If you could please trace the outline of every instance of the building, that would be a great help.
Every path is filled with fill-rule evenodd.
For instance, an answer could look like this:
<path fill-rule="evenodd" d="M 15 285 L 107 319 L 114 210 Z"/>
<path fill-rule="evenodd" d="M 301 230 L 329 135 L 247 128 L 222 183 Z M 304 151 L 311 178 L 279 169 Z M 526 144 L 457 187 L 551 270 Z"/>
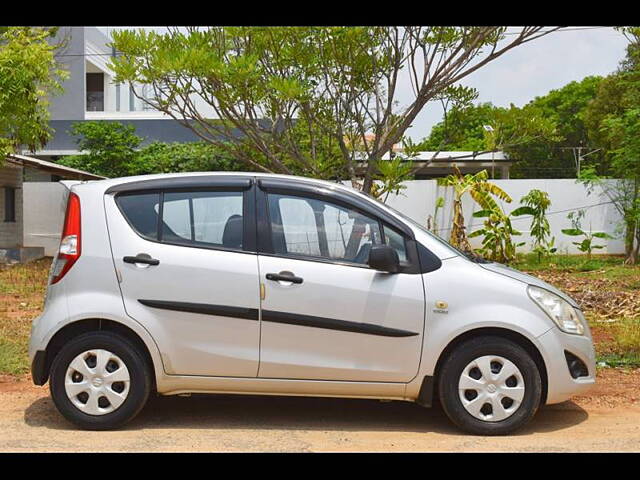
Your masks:
<path fill-rule="evenodd" d="M 416 168 L 415 179 L 425 179 L 442 177 L 452 173 L 452 165 L 455 164 L 463 174 L 476 173 L 482 170 L 487 170 L 490 178 L 494 178 L 509 179 L 510 168 L 513 164 L 515 160 L 510 159 L 501 151 L 483 153 L 467 151 L 441 151 L 437 152 L 429 151 L 420 152 L 417 156 L 411 159 Z"/>
<path fill-rule="evenodd" d="M 60 205 L 61 193 L 65 187 L 59 183 L 53 183 L 59 180 L 88 180 L 104 178 L 99 176 L 39 159 L 18 155 L 8 155 L 0 166 L 0 263 L 15 261 L 24 262 L 41 257 L 46 253 L 51 254 L 51 248 L 58 244 L 62 223 L 64 205 Z M 32 189 L 33 193 L 25 194 L 27 185 L 37 187 Z M 25 178 L 37 179 L 37 182 L 26 182 Z M 44 224 L 44 231 L 39 231 Z"/>
<path fill-rule="evenodd" d="M 157 140 L 167 142 L 187 142 L 200 140 L 196 134 L 167 115 L 151 108 L 145 103 L 134 95 L 134 91 L 143 96 L 147 96 L 147 86 L 131 86 L 114 83 L 114 73 L 108 66 L 110 59 L 116 52 L 109 46 L 110 40 L 103 30 L 96 27 L 61 27 L 54 41 L 58 42 L 64 39 L 66 45 L 55 55 L 69 73 L 69 78 L 62 83 L 64 91 L 61 95 L 54 96 L 51 100 L 50 112 L 51 116 L 50 125 L 55 132 L 48 144 L 32 155 L 38 158 L 55 161 L 60 156 L 78 154 L 76 139 L 70 132 L 72 123 L 86 121 L 117 121 L 135 126 L 136 134 L 144 138 L 144 144 Z M 201 112 L 205 116 L 213 117 L 212 109 L 203 102 Z"/>

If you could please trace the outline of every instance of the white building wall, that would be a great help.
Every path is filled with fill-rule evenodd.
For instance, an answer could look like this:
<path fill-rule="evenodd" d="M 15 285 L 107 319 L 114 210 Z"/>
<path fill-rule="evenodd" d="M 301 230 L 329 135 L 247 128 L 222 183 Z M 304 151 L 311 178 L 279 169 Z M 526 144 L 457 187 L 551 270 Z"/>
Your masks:
<path fill-rule="evenodd" d="M 589 196 L 585 187 L 571 179 L 541 179 L 537 180 L 498 180 L 494 181 L 513 198 L 512 203 L 500 202 L 505 211 L 509 212 L 520 206 L 520 198 L 534 188 L 545 191 L 549 194 L 552 203 L 548 211 L 548 218 L 552 233 L 556 238 L 556 246 L 560 253 L 580 253 L 572 243 L 581 237 L 570 237 L 562 233 L 560 229 L 571 228 L 571 223 L 567 216 L 569 212 L 584 208 L 587 214 L 582 223 L 583 228 L 606 232 L 618 238 L 614 240 L 595 239 L 598 244 L 605 244 L 606 248 L 595 252 L 600 253 L 624 254 L 624 242 L 616 228 L 622 218 L 599 188 Z M 45 254 L 52 257 L 57 250 L 64 218 L 67 190 L 62 184 L 51 182 L 27 182 L 23 184 L 24 202 L 24 246 L 45 246 Z M 391 195 L 386 203 L 426 227 L 428 216 L 433 216 L 436 198 L 445 197 L 445 206 L 439 210 L 436 218 L 438 234 L 447 241 L 450 230 L 453 199 L 453 188 L 438 186 L 436 180 L 417 180 L 404 183 L 407 187 L 400 196 Z M 531 239 L 529 232 L 531 216 L 513 217 L 513 226 L 524 234 L 513 238 L 517 242 L 525 241 L 526 245 L 518 248 L 519 253 L 531 250 Z M 468 197 L 463 200 L 463 209 L 468 233 L 481 228 L 483 219 L 472 217 L 472 213 L 480 208 Z M 478 248 L 481 244 L 481 238 L 471 239 L 471 245 Z"/>

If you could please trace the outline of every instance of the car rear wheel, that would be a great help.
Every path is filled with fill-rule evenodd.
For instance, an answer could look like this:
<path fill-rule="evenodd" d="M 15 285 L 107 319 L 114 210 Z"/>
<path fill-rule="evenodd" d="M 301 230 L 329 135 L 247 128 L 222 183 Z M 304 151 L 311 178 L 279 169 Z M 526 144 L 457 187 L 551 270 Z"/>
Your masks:
<path fill-rule="evenodd" d="M 444 362 L 439 375 L 438 383 L 440 400 L 447 415 L 457 426 L 471 433 L 482 435 L 501 435 L 510 433 L 522 427 L 533 418 L 540 404 L 542 395 L 542 384 L 540 374 L 536 364 L 527 351 L 517 344 L 501 337 L 486 336 L 467 341 L 455 348 Z"/>
<path fill-rule="evenodd" d="M 134 418 L 144 406 L 151 390 L 151 375 L 149 367 L 141 353 L 132 343 L 119 335 L 106 331 L 85 333 L 66 344 L 57 355 L 52 365 L 51 371 L 50 390 L 55 405 L 64 417 L 84 429 L 97 430 L 106 430 L 119 427 Z"/>

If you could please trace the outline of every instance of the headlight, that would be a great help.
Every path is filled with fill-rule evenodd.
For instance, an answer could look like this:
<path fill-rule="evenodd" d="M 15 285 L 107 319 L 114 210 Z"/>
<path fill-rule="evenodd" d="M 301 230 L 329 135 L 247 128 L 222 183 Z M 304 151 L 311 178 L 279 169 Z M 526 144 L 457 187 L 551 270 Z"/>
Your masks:
<path fill-rule="evenodd" d="M 580 335 L 584 334 L 584 326 L 576 310 L 566 301 L 557 295 L 547 290 L 529 284 L 528 289 L 528 293 L 531 298 L 554 322 L 563 332 Z"/>

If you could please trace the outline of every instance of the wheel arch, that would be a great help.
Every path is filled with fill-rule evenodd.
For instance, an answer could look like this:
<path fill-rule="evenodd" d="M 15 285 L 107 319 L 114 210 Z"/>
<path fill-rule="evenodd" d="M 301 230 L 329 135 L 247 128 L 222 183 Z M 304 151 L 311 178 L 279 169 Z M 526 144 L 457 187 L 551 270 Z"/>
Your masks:
<path fill-rule="evenodd" d="M 540 373 L 542 384 L 542 394 L 541 405 L 545 405 L 548 391 L 548 375 L 546 365 L 543 357 L 536 345 L 528 338 L 520 333 L 506 328 L 498 327 L 480 327 L 463 332 L 450 341 L 440 354 L 436 363 L 433 376 L 433 390 L 432 394 L 433 398 L 437 398 L 437 383 L 442 365 L 450 353 L 461 344 L 470 339 L 482 336 L 492 336 L 501 337 L 514 342 L 523 348 L 529 353 L 536 364 Z"/>
<path fill-rule="evenodd" d="M 155 364 L 151 353 L 148 346 L 138 333 L 130 327 L 122 323 L 113 320 L 98 318 L 92 318 L 79 320 L 66 324 L 55 333 L 47 344 L 45 352 L 43 384 L 47 381 L 53 361 L 64 345 L 70 340 L 84 333 L 102 331 L 109 331 L 120 335 L 133 343 L 139 350 L 143 356 L 150 370 L 152 381 L 152 390 L 156 392 L 156 381 Z"/>

